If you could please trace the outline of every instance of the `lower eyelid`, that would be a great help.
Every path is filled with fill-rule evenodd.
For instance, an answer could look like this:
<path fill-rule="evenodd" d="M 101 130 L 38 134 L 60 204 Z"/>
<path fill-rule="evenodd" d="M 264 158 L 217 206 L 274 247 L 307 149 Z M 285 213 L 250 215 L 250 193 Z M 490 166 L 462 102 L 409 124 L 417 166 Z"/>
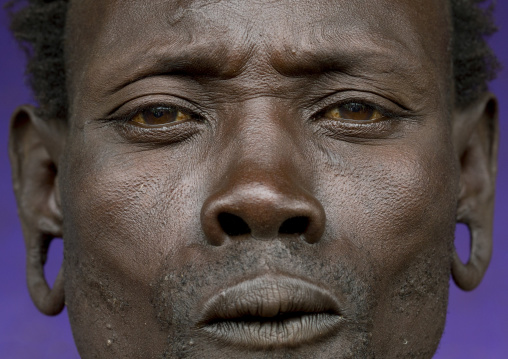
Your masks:
<path fill-rule="evenodd" d="M 382 139 L 393 138 L 399 137 L 401 129 L 398 126 L 397 122 L 392 122 L 390 118 L 385 121 L 380 120 L 363 123 L 356 121 L 325 121 L 320 127 L 326 131 L 322 133 L 335 140 L 344 141 L 380 140 Z"/>
<path fill-rule="evenodd" d="M 191 121 L 183 121 L 181 122 L 175 122 L 170 124 L 150 127 L 144 126 L 139 126 L 134 124 L 122 123 L 117 123 L 117 131 L 127 142 L 151 145 L 165 145 L 186 140 L 197 134 L 201 130 Z"/>

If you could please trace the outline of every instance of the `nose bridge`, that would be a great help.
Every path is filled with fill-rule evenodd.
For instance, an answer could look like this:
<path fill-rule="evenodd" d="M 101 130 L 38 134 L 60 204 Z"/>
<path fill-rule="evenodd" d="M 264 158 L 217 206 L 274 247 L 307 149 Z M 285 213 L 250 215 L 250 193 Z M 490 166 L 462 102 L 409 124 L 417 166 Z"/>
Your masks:
<path fill-rule="evenodd" d="M 234 124 L 226 135 L 229 149 L 225 174 L 229 179 L 227 187 L 272 188 L 273 196 L 279 196 L 284 193 L 290 194 L 288 187 L 294 186 L 298 182 L 306 181 L 299 175 L 307 164 L 303 151 L 300 147 L 301 141 L 295 138 L 298 132 L 295 128 L 299 125 L 288 103 L 276 98 L 267 96 L 259 96 L 238 105 L 238 109 L 231 114 L 236 118 L 230 122 Z"/>
<path fill-rule="evenodd" d="M 259 113 L 264 113 L 266 117 L 256 117 L 253 112 L 248 113 L 237 125 L 236 134 L 230 143 L 232 147 L 227 163 L 219 177 L 219 184 L 211 191 L 202 208 L 201 215 L 202 227 L 209 242 L 215 245 L 223 244 L 228 238 L 247 237 L 260 240 L 269 240 L 289 236 L 298 236 L 310 243 L 316 243 L 323 233 L 325 221 L 324 211 L 320 203 L 312 194 L 310 173 L 299 148 L 287 128 L 286 118 L 276 117 L 277 111 L 264 109 Z"/>
<path fill-rule="evenodd" d="M 274 97 L 260 97 L 245 102 L 242 108 L 242 113 L 237 122 L 237 133 L 232 142 L 233 154 L 226 171 L 228 181 L 223 183 L 222 190 L 233 194 L 241 192 L 245 199 L 237 198 L 238 202 L 249 201 L 267 209 L 275 209 L 290 201 L 297 201 L 310 185 L 310 178 L 301 175 L 307 165 L 302 151 L 294 137 L 298 124 L 287 103 Z"/>
<path fill-rule="evenodd" d="M 256 163 L 267 168 L 271 167 L 275 168 L 283 164 L 285 155 L 290 151 L 298 150 L 294 143 L 292 128 L 298 126 L 298 122 L 292 112 L 290 104 L 274 97 L 265 96 L 245 101 L 236 115 L 235 121 L 236 125 L 234 140 L 235 153 L 240 157 L 242 162 L 249 162 Z M 293 160 L 298 159 L 293 156 Z"/>

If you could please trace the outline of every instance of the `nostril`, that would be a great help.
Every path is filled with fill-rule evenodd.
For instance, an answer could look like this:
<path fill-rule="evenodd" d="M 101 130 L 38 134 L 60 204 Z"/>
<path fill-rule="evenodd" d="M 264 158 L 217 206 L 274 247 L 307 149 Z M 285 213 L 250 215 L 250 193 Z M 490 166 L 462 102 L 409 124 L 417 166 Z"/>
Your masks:
<path fill-rule="evenodd" d="M 238 236 L 252 233 L 251 230 L 246 222 L 240 217 L 233 214 L 227 213 L 220 213 L 218 216 L 218 220 L 220 225 L 222 229 L 227 235 L 232 236 Z"/>
<path fill-rule="evenodd" d="M 305 233 L 309 225 L 309 218 L 302 216 L 293 217 L 288 219 L 283 222 L 279 229 L 279 234 L 301 234 Z"/>

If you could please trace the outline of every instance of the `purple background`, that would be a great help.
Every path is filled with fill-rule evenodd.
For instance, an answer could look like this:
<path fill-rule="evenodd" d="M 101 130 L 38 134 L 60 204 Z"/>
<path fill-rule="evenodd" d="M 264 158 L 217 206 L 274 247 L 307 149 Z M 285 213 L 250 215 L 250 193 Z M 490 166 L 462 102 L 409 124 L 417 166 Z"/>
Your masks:
<path fill-rule="evenodd" d="M 24 57 L 7 30 L 7 15 L 1 10 L 0 17 L 0 233 L 0 358 L 35 358 L 70 359 L 79 357 L 74 346 L 66 311 L 56 317 L 46 317 L 39 313 L 31 302 L 25 284 L 25 252 L 10 179 L 10 169 L 7 153 L 8 125 L 10 116 L 17 105 L 33 101 L 23 79 Z M 508 192 L 505 185 L 508 180 L 508 42 L 508 27 L 504 26 L 508 18 L 508 0 L 499 1 L 496 18 L 501 31 L 490 41 L 496 52 L 507 68 L 491 86 L 491 90 L 499 96 L 501 111 L 501 141 L 499 157 L 499 169 L 494 238 L 494 253 L 490 268 L 483 282 L 477 290 L 467 293 L 458 290 L 452 282 L 447 322 L 443 338 L 435 358 L 439 359 L 450 358 L 508 358 L 508 220 Z M 47 273 L 51 283 L 55 277 L 62 259 L 63 241 L 54 241 L 47 266 Z M 458 227 L 456 243 L 462 258 L 468 258 L 468 234 L 466 229 Z M 0 0 L 2 5 L 6 0 Z"/>

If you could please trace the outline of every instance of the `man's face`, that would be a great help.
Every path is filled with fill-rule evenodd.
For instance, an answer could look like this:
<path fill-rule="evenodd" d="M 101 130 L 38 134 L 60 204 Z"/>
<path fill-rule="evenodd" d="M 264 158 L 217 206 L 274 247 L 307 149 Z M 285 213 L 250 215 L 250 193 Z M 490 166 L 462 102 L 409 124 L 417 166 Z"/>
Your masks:
<path fill-rule="evenodd" d="M 183 358 L 346 358 L 431 357 L 441 336 L 445 317 L 459 175 L 451 139 L 450 35 L 446 2 L 436 0 L 272 1 L 76 1 L 71 4 L 67 41 L 70 115 L 65 151 L 59 165 L 59 183 L 64 219 L 66 300 L 76 342 L 82 357 Z"/>

